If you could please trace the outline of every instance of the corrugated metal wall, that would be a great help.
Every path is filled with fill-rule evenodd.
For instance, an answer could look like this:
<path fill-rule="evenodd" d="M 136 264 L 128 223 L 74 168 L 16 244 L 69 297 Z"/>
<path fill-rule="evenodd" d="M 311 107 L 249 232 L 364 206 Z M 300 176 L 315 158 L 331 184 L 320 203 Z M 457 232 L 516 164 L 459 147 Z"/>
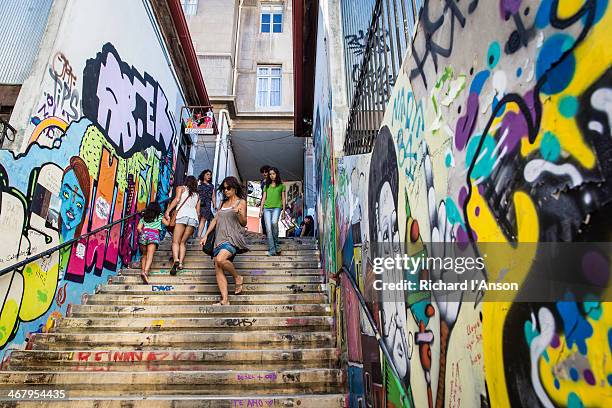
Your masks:
<path fill-rule="evenodd" d="M 22 84 L 29 74 L 33 63 L 37 55 L 40 42 L 45 31 L 47 20 L 53 0 L 0 0 L 0 84 Z"/>

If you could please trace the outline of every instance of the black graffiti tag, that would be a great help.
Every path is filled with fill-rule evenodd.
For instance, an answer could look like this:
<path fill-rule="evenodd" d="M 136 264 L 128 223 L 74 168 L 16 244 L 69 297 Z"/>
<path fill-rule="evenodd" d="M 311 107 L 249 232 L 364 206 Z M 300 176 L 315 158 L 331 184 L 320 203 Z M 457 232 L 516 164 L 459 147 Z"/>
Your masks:
<path fill-rule="evenodd" d="M 456 3 L 452 0 L 443 0 L 444 6 L 441 15 L 436 19 L 432 21 L 430 18 L 430 2 L 427 0 L 424 4 L 420 21 L 423 31 L 423 36 L 425 40 L 425 48 L 423 56 L 421 57 L 415 47 L 415 43 L 412 44 L 412 57 L 416 65 L 410 72 L 410 80 L 420 75 L 427 89 L 427 79 L 424 70 L 424 66 L 430 56 L 437 73 L 438 68 L 438 55 L 447 58 L 451 55 L 454 43 L 455 27 L 456 20 L 462 28 L 465 27 L 466 19 Z M 434 40 L 434 36 L 450 19 L 450 28 L 448 36 L 448 45 L 442 45 Z M 468 7 L 468 13 L 473 13 L 478 5 L 478 0 L 472 0 Z"/>

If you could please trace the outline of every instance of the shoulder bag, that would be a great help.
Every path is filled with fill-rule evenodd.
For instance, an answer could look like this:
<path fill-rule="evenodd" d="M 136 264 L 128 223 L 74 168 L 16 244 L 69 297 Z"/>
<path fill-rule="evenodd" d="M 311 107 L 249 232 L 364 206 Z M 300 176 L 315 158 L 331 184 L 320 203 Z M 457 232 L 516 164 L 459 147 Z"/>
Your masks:
<path fill-rule="evenodd" d="M 208 235 L 205 243 L 203 246 L 203 252 L 208 255 L 211 256 L 213 255 L 215 238 L 216 236 L 216 228 L 214 228 Z"/>
<path fill-rule="evenodd" d="M 174 227 L 175 229 L 177 215 L 180 210 L 189 198 L 191 196 L 187 195 L 189 196 L 181 203 L 179 207 L 173 210 L 172 209 L 172 214 L 171 214 L 169 223 L 166 228 L 170 233 L 173 233 Z"/>

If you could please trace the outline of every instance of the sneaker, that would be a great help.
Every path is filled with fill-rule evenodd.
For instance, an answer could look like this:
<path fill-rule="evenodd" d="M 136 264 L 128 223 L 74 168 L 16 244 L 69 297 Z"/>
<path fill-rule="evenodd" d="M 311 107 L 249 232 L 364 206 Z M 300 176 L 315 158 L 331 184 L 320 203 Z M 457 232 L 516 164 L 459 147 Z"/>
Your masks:
<path fill-rule="evenodd" d="M 277 256 L 281 255 L 281 250 L 279 249 L 280 250 L 276 250 L 276 254 Z"/>

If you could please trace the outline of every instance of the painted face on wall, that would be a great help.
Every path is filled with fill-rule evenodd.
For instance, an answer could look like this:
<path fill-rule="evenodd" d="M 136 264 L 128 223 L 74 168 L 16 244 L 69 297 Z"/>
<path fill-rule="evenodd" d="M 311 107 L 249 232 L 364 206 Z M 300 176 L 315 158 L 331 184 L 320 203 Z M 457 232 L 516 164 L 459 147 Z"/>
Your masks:
<path fill-rule="evenodd" d="M 407 376 L 408 372 L 409 347 L 405 328 L 406 324 L 406 313 L 402 297 L 402 292 L 384 294 L 383 312 L 384 328 L 384 339 L 390 351 L 399 375 L 403 378 Z M 376 224 L 377 234 L 376 241 L 380 248 L 379 256 L 392 257 L 400 253 L 399 232 L 397 228 L 397 214 L 391 185 L 386 181 L 381 188 L 377 204 L 377 215 Z M 389 270 L 383 276 L 383 280 L 392 283 L 401 282 L 403 278 L 401 270 Z"/>
<path fill-rule="evenodd" d="M 409 368 L 408 361 L 411 357 L 409 342 L 405 328 L 406 324 L 406 314 L 404 304 L 399 302 L 385 302 L 383 310 L 384 328 L 384 340 L 391 353 L 391 357 L 397 369 L 398 373 L 401 378 L 405 378 L 408 374 Z"/>
<path fill-rule="evenodd" d="M 74 236 L 74 232 L 77 226 L 81 223 L 85 209 L 85 194 L 81 188 L 75 173 L 72 169 L 64 175 L 60 192 L 61 207 L 60 208 L 60 216 L 62 220 L 62 237 L 65 239 L 70 239 Z"/>
<path fill-rule="evenodd" d="M 377 205 L 377 242 L 383 244 L 381 248 L 384 256 L 388 256 L 399 252 L 399 232 L 397 229 L 397 215 L 394 198 L 390 184 L 386 182 L 382 185 Z"/>

